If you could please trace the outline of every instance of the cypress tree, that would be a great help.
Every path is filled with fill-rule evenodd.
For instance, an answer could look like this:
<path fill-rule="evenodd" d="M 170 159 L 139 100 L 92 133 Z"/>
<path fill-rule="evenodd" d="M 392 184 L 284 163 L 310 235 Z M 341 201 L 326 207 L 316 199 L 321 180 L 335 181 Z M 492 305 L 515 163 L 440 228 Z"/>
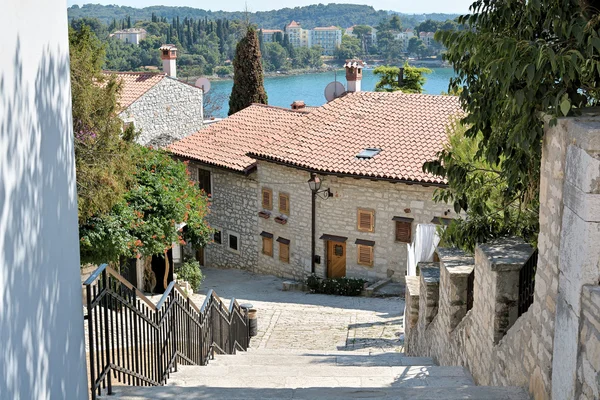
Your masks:
<path fill-rule="evenodd" d="M 234 81 L 229 103 L 229 115 L 241 110 L 249 106 L 253 103 L 267 104 L 267 95 L 264 89 L 263 82 L 263 74 L 261 62 L 261 55 L 259 41 L 256 32 L 253 27 L 248 27 L 246 35 L 238 42 L 233 63 L 234 71 Z"/>

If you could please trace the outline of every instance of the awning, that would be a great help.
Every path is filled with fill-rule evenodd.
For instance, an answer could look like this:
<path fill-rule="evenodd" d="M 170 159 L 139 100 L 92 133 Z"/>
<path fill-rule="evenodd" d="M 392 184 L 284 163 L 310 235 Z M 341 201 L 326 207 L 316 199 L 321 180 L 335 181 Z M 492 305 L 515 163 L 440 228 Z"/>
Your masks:
<path fill-rule="evenodd" d="M 290 240 L 289 239 L 281 238 L 283 237 L 278 237 L 276 241 L 280 243 L 289 245 L 290 244 Z"/>
<path fill-rule="evenodd" d="M 356 239 L 355 244 L 360 245 L 362 245 L 371 246 L 371 247 L 375 245 L 375 241 L 366 240 L 360 239 Z"/>
<path fill-rule="evenodd" d="M 331 235 L 327 234 L 323 234 L 320 238 L 320 239 L 330 241 L 339 242 L 343 243 L 347 241 L 348 238 L 346 237 Z"/>
<path fill-rule="evenodd" d="M 402 217 L 395 216 L 391 219 L 394 221 L 407 222 L 413 222 L 414 220 L 414 218 Z"/>
<path fill-rule="evenodd" d="M 264 231 L 260 233 L 260 236 L 268 238 L 273 238 L 273 234 L 271 233 L 269 233 Z"/>

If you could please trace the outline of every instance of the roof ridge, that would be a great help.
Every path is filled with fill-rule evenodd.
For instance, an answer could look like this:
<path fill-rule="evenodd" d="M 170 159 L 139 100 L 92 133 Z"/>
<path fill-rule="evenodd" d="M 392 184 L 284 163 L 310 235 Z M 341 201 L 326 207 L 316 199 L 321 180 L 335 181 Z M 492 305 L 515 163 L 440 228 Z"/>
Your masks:
<path fill-rule="evenodd" d="M 165 77 L 167 76 L 166 73 L 162 72 L 144 71 L 118 71 L 106 70 L 102 70 L 102 73 L 108 74 L 125 75 L 144 75 L 144 74 L 160 76 L 161 75 Z"/>
<path fill-rule="evenodd" d="M 271 105 L 267 104 L 257 103 L 252 103 L 251 106 L 261 106 L 259 107 L 274 109 L 281 110 L 298 114 L 298 113 L 302 113 L 307 114 L 311 112 L 307 110 L 305 111 L 301 109 L 299 110 L 293 110 L 289 108 L 278 106 Z"/>

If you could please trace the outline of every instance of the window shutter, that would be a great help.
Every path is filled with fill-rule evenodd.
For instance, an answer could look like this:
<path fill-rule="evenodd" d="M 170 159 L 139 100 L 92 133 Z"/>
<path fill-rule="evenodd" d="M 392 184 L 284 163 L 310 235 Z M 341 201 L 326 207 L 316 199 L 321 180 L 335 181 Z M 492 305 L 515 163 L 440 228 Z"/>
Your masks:
<path fill-rule="evenodd" d="M 370 232 L 374 232 L 374 211 L 370 210 L 358 209 L 358 216 L 357 227 L 359 231 Z"/>
<path fill-rule="evenodd" d="M 279 196 L 279 211 L 283 214 L 289 215 L 290 205 L 289 196 L 288 194 L 280 193 Z"/>
<path fill-rule="evenodd" d="M 280 261 L 287 263 L 289 263 L 289 244 L 281 243 L 279 243 L 279 257 Z"/>
<path fill-rule="evenodd" d="M 412 243 L 412 226 L 411 222 L 401 221 L 396 221 L 396 241 L 407 243 Z"/>
<path fill-rule="evenodd" d="M 266 255 L 271 256 L 273 255 L 273 240 L 272 238 L 264 237 L 262 239 L 263 246 L 262 253 Z"/>
<path fill-rule="evenodd" d="M 358 257 L 358 264 L 363 265 L 369 266 L 373 266 L 373 251 L 374 247 L 373 246 L 361 245 L 357 245 Z"/>
<path fill-rule="evenodd" d="M 272 191 L 271 189 L 263 188 L 262 191 L 262 205 L 263 209 L 272 210 Z"/>

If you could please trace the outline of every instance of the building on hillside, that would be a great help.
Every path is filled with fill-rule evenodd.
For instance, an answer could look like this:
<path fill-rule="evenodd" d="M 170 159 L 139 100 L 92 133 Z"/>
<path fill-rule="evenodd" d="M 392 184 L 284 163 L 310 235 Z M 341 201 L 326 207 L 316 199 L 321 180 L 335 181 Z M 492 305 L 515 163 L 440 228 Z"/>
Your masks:
<path fill-rule="evenodd" d="M 414 31 L 410 29 L 406 29 L 405 31 L 399 32 L 394 33 L 394 39 L 402 42 L 403 49 L 407 49 L 408 47 L 409 42 L 411 38 L 415 37 Z"/>
<path fill-rule="evenodd" d="M 330 56 L 334 54 L 335 50 L 341 46 L 342 36 L 342 32 L 340 28 L 333 26 L 328 27 L 317 27 L 311 30 L 310 31 L 310 42 L 312 46 L 319 46 L 323 49 L 321 54 Z"/>
<path fill-rule="evenodd" d="M 119 115 L 125 126 L 131 124 L 141 133 L 137 139 L 138 143 L 158 147 L 164 147 L 176 140 L 181 139 L 203 128 L 203 90 L 175 79 L 176 48 L 171 45 L 165 45 L 161 47 L 164 73 L 130 72 L 122 72 L 104 71 L 105 75 L 115 75 L 122 81 L 122 88 L 119 100 L 121 111 Z"/>
<path fill-rule="evenodd" d="M 419 35 L 419 37 L 427 47 L 429 47 L 435 42 L 434 35 L 435 37 L 435 32 L 420 32 Z"/>
<path fill-rule="evenodd" d="M 109 35 L 110 37 L 114 37 L 126 43 L 131 43 L 139 46 L 140 41 L 145 39 L 147 35 L 147 30 L 140 28 L 130 28 L 116 31 Z"/>
<path fill-rule="evenodd" d="M 213 243 L 205 248 L 204 261 L 207 266 L 248 269 L 256 272 L 300 279 L 311 273 L 314 264 L 317 275 L 363 277 L 371 280 L 389 277 L 403 282 L 407 260 L 407 244 L 413 241 L 417 225 L 453 217 L 447 205 L 433 203 L 432 198 L 434 189 L 445 186 L 445 181 L 422 172 L 422 162 L 434 158 L 445 142 L 447 126 L 461 111 L 456 97 L 414 94 L 362 92 L 354 80 L 361 81 L 362 72 L 357 63 L 347 63 L 348 86 L 355 89 L 321 107 L 309 108 L 296 106 L 298 112 L 256 104 L 169 146 L 174 155 L 190 161 L 191 176 L 212 193 L 213 203 L 209 219 L 216 231 Z M 330 193 L 327 199 L 316 197 L 314 214 L 311 207 L 312 195 L 308 181 L 318 179 L 322 182 L 320 197 Z M 312 235 L 311 215 L 315 216 L 315 231 Z M 311 237 L 316 241 L 313 258 Z"/>
<path fill-rule="evenodd" d="M 275 36 L 279 33 L 283 39 L 284 32 L 282 30 L 272 29 L 263 29 L 261 30 L 262 34 L 262 39 L 263 43 L 275 42 Z"/>
<path fill-rule="evenodd" d="M 310 31 L 302 28 L 300 23 L 293 21 L 285 27 L 285 31 L 288 35 L 290 43 L 293 47 L 312 47 L 310 33 Z"/>

